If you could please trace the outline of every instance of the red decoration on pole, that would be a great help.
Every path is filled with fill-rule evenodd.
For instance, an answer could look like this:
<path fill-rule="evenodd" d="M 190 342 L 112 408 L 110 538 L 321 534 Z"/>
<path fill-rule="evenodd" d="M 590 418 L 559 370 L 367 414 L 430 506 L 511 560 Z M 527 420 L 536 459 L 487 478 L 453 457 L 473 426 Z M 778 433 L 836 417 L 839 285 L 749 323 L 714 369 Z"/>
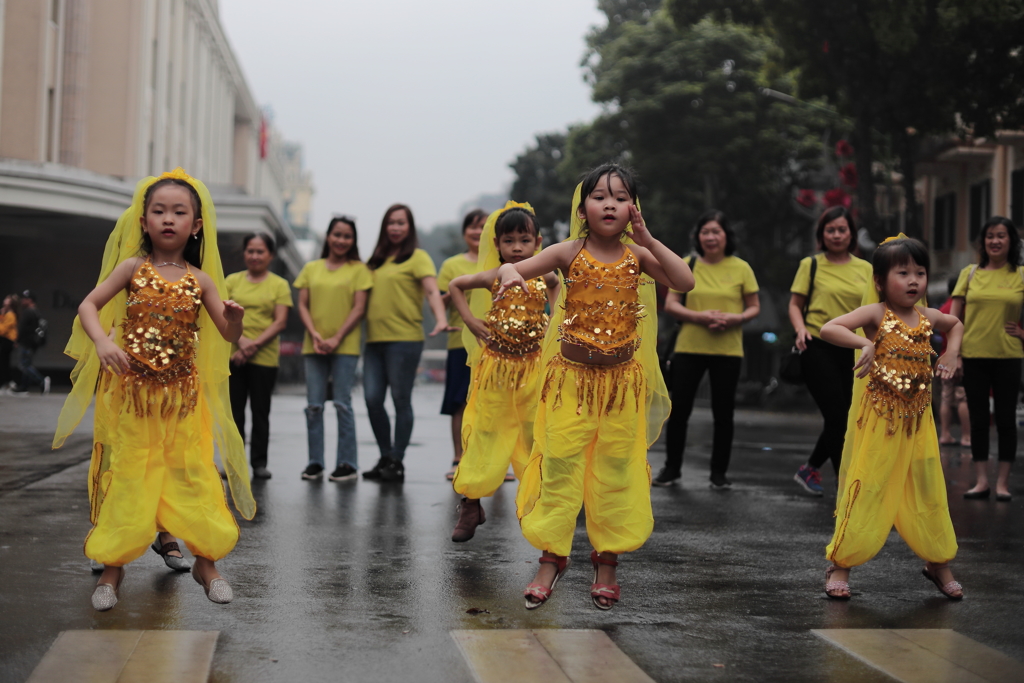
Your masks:
<path fill-rule="evenodd" d="M 836 156 L 842 158 L 851 157 L 854 153 L 854 149 L 848 141 L 842 139 L 836 142 L 835 150 Z"/>
<path fill-rule="evenodd" d="M 837 206 L 850 207 L 852 202 L 850 195 L 841 189 L 835 188 L 825 192 L 824 197 L 824 205 L 829 208 Z"/>
<path fill-rule="evenodd" d="M 841 182 L 848 187 L 853 188 L 857 188 L 858 178 L 856 167 L 854 163 L 848 163 L 840 169 L 839 173 Z"/>
<path fill-rule="evenodd" d="M 269 133 L 266 117 L 262 114 L 261 117 L 259 135 L 259 155 L 261 160 L 266 158 L 267 154 Z"/>
<path fill-rule="evenodd" d="M 807 208 L 811 208 L 816 205 L 818 201 L 816 192 L 811 189 L 800 189 L 797 194 L 796 201 L 799 204 Z"/>

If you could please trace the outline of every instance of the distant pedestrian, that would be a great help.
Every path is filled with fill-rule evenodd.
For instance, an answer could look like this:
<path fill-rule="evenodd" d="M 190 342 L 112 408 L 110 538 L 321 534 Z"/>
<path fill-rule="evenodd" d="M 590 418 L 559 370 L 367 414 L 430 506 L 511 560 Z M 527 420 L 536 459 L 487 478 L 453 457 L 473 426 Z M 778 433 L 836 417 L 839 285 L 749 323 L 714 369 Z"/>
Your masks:
<path fill-rule="evenodd" d="M 452 535 L 454 542 L 468 541 L 486 518 L 480 499 L 492 496 L 502 484 L 510 464 L 520 478 L 532 451 L 540 381 L 541 344 L 549 320 L 544 310 L 558 288 L 558 280 L 553 271 L 531 280 L 526 288 L 513 287 L 493 301 L 493 294 L 501 284 L 497 277 L 499 265 L 506 263 L 516 264 L 534 255 L 541 245 L 541 237 L 532 207 L 510 201 L 488 219 L 481 241 L 481 272 L 455 278 L 450 284 L 452 301 L 461 314 L 460 321 L 465 326 L 464 337 L 472 368 L 472 383 L 461 436 L 465 451 L 453 479 L 453 489 L 463 497 L 459 509 L 459 518 Z M 466 300 L 465 290 L 478 290 L 470 303 Z"/>
<path fill-rule="evenodd" d="M 951 313 L 964 321 L 965 330 L 962 352 L 963 383 L 971 422 L 971 447 L 977 483 L 963 495 L 969 499 L 987 499 L 990 495 L 988 472 L 989 446 L 989 396 L 991 392 L 998 442 L 998 471 L 996 485 L 996 500 L 1004 502 L 1012 500 L 1008 482 L 1017 447 L 1016 407 L 1020 391 L 1024 333 L 1020 324 L 1024 291 L 1024 269 L 1022 265 L 1021 240 L 1015 224 L 1007 218 L 996 216 L 989 219 L 982 228 L 978 237 L 979 264 L 965 267 L 961 272 L 954 292 Z"/>
<path fill-rule="evenodd" d="M 936 376 L 950 379 L 955 373 L 964 328 L 956 317 L 915 305 L 928 289 L 929 256 L 925 245 L 901 234 L 882 242 L 873 255 L 873 278 L 882 303 L 868 304 L 826 323 L 821 329 L 821 339 L 838 346 L 862 350 L 858 360 L 853 404 L 857 416 L 851 415 L 844 445 L 834 535 L 825 552 L 831 564 L 826 573 L 825 594 L 834 599 L 850 599 L 849 570 L 872 559 L 882 547 L 894 526 L 912 550 L 926 562 L 923 573 L 948 599 L 959 600 L 963 595 L 962 587 L 955 581 L 948 565 L 957 553 L 956 537 L 949 514 L 945 484 L 931 404 L 932 356 L 931 337 L 933 330 L 947 335 L 947 350 L 935 367 Z M 866 338 L 854 333 L 862 327 Z"/>
<path fill-rule="evenodd" d="M 515 286 L 525 289 L 532 280 L 557 269 L 565 279 L 542 349 L 543 377 L 534 433 L 534 447 L 517 491 L 517 512 L 525 539 L 542 552 L 537 573 L 524 592 L 526 609 L 535 609 L 545 603 L 570 564 L 569 557 L 581 505 L 585 510 L 593 573 L 590 595 L 596 608 L 608 611 L 621 599 L 616 573 L 618 555 L 640 549 L 654 528 L 646 451 L 658 437 L 668 409 L 668 398 L 657 354 L 657 320 L 650 313 L 656 305 L 654 287 L 648 277 L 685 292 L 694 282 L 686 263 L 651 235 L 640 212 L 635 183 L 629 171 L 616 164 L 606 164 L 589 171 L 573 197 L 569 239 L 519 263 L 505 263 L 499 270 L 499 298 Z"/>
<path fill-rule="evenodd" d="M 6 391 L 12 387 L 12 379 L 11 364 L 12 354 L 17 337 L 17 316 L 18 298 L 16 294 L 10 294 L 4 298 L 2 307 L 0 307 L 0 391 Z"/>
<path fill-rule="evenodd" d="M 953 436 L 951 428 L 955 411 L 960 423 L 960 434 L 959 445 L 966 448 L 971 447 L 970 430 L 970 419 L 963 382 L 962 368 L 953 378 L 941 380 L 941 399 L 939 411 L 940 424 L 939 445 L 957 445 L 957 439 Z M 955 290 L 959 275 L 950 278 L 948 282 L 948 290 L 949 296 L 939 309 L 941 313 L 952 314 L 952 307 L 956 301 L 952 295 Z M 946 354 L 946 339 L 943 337 L 940 355 Z"/>
<path fill-rule="evenodd" d="M 791 287 L 791 296 L 788 308 L 789 319 L 796 333 L 795 344 L 800 353 L 800 362 L 803 379 L 824 419 L 823 429 L 807 462 L 798 469 L 793 479 L 808 492 L 817 496 L 823 495 L 820 468 L 829 460 L 837 477 L 839 473 L 848 416 L 852 399 L 854 353 L 852 349 L 832 345 L 820 338 L 820 327 L 827 321 L 853 311 L 859 307 L 865 289 L 872 281 L 872 265 L 856 256 L 856 227 L 850 210 L 840 206 L 828 209 L 818 219 L 815 233 L 819 254 L 802 259 Z"/>
<path fill-rule="evenodd" d="M 242 335 L 244 309 L 219 294 L 226 290 L 217 246 L 215 212 L 207 187 L 178 168 L 157 178 L 147 177 L 138 183 L 132 203 L 116 224 L 104 254 L 99 285 L 83 300 L 67 352 L 79 361 L 72 375 L 75 381 L 59 419 L 53 447 L 60 447 L 78 424 L 95 395 L 94 443 L 89 486 L 92 528 L 85 542 L 85 555 L 105 565 L 91 600 L 95 610 L 105 611 L 116 605 L 125 565 L 141 556 L 153 543 L 175 536 L 182 538 L 196 559 L 191 573 L 213 603 L 230 603 L 233 591 L 214 565 L 236 545 L 240 527 L 229 509 L 213 458 L 216 451 L 223 462 L 236 508 L 246 520 L 256 515 L 243 443 L 230 413 L 228 366 L 231 344 Z"/>
<path fill-rule="evenodd" d="M 445 385 L 445 390 L 440 413 L 451 416 L 451 428 L 454 456 L 451 468 L 445 475 L 450 481 L 462 456 L 462 425 L 470 379 L 470 371 L 467 362 L 467 352 L 463 342 L 463 320 L 451 301 L 448 284 L 457 277 L 476 272 L 478 268 L 478 256 L 480 248 L 480 237 L 488 216 L 482 209 L 474 209 L 463 218 L 462 236 L 467 248 L 466 252 L 450 257 L 443 262 L 437 280 L 438 287 L 442 294 L 442 300 L 448 308 L 448 325 L 455 330 L 448 333 Z"/>
<path fill-rule="evenodd" d="M 301 476 L 307 480 L 321 480 L 325 466 L 324 453 L 325 445 L 323 412 L 330 384 L 337 422 L 337 440 L 335 452 L 335 468 L 329 477 L 333 482 L 350 480 L 358 477 L 358 453 L 351 393 L 355 380 L 360 351 L 361 333 L 360 324 L 365 314 L 369 293 L 373 285 L 372 275 L 360 258 L 355 219 L 341 216 L 331 219 L 320 258 L 305 265 L 293 284 L 299 291 L 299 313 L 306 330 L 302 348 L 307 392 L 306 420 L 308 453 L 308 463 Z"/>
<path fill-rule="evenodd" d="M 14 390 L 18 392 L 25 392 L 34 387 L 39 387 L 42 394 L 48 394 L 50 390 L 50 378 L 41 374 L 34 366 L 34 355 L 46 342 L 46 327 L 39 314 L 34 293 L 29 290 L 25 290 L 20 295 L 18 316 L 17 343 L 18 365 L 21 375 L 20 383 Z"/>
<path fill-rule="evenodd" d="M 250 461 L 255 479 L 270 479 L 272 473 L 267 469 L 271 402 L 279 366 L 280 344 L 279 336 L 287 324 L 288 309 L 292 306 L 291 290 L 287 280 L 269 270 L 275 254 L 275 242 L 271 236 L 261 233 L 252 233 L 243 238 L 243 253 L 247 270 L 231 274 L 225 280 L 228 297 L 244 308 L 243 333 L 232 350 L 230 385 L 231 406 L 235 422 L 241 435 L 245 437 L 245 407 L 248 402 L 252 416 L 252 426 L 250 440 Z"/>
<path fill-rule="evenodd" d="M 364 395 L 371 425 L 380 451 L 380 460 L 372 469 L 363 473 L 365 479 L 386 482 L 404 482 L 404 458 L 411 436 L 414 419 L 411 396 L 425 337 L 422 325 L 424 299 L 428 304 L 436 321 L 431 336 L 452 330 L 448 324 L 445 308 L 437 284 L 435 267 L 428 253 L 419 248 L 413 214 L 407 206 L 396 203 L 385 212 L 376 246 L 368 264 L 373 273 L 373 292 L 366 315 L 367 337 L 364 353 L 363 375 Z M 389 386 L 395 411 L 395 427 L 393 440 L 390 420 L 385 408 L 385 398 Z"/>
<path fill-rule="evenodd" d="M 734 432 L 735 401 L 743 357 L 742 324 L 760 315 L 757 279 L 748 263 L 733 255 L 737 246 L 735 237 L 724 212 L 711 210 L 700 216 L 690 239 L 698 256 L 693 269 L 695 284 L 683 304 L 681 292 L 671 290 L 665 300 L 664 311 L 682 322 L 671 362 L 670 381 L 673 408 L 666 428 L 666 463 L 651 483 L 656 486 L 672 486 L 680 477 L 688 430 L 688 422 L 700 383 L 705 373 L 709 374 L 713 428 L 710 479 L 712 489 L 724 489 L 732 487 L 727 475 Z"/>

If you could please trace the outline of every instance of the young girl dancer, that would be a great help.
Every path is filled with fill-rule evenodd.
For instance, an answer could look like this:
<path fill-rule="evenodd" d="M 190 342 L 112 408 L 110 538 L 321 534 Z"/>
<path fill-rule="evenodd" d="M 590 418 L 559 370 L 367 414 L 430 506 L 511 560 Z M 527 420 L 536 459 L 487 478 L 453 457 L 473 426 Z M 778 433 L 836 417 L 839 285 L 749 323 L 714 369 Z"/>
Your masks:
<path fill-rule="evenodd" d="M 231 346 L 242 334 L 243 309 L 233 302 L 220 300 L 224 277 L 216 242 L 216 219 L 211 197 L 202 183 L 178 169 L 159 178 L 147 177 L 137 185 L 132 205 L 121 217 L 107 243 L 98 286 L 82 302 L 66 352 L 79 360 L 72 375 L 74 386 L 60 417 L 53 447 L 59 447 L 78 424 L 96 390 L 94 447 L 90 472 L 91 531 L 85 541 L 85 555 L 106 565 L 91 599 L 97 611 L 114 607 L 126 564 L 143 554 L 159 530 L 182 538 L 197 560 L 191 572 L 212 602 L 230 603 L 232 591 L 213 563 L 227 555 L 238 541 L 239 529 L 228 507 L 214 460 L 214 449 L 220 452 L 237 510 L 248 520 L 255 515 L 243 443 L 231 415 L 228 389 L 228 362 Z"/>
<path fill-rule="evenodd" d="M 536 421 L 534 446 L 517 494 L 518 513 L 525 538 L 544 553 L 534 580 L 525 590 L 527 610 L 543 605 L 567 568 L 578 511 L 585 504 L 595 577 L 590 593 L 596 607 L 609 610 L 621 595 L 615 577 L 616 556 L 640 548 L 653 529 L 650 499 L 650 471 L 646 459 L 647 448 L 657 438 L 670 407 L 657 359 L 654 286 L 641 278 L 642 272 L 677 291 L 686 292 L 694 286 L 693 276 L 683 260 L 649 234 L 639 209 L 634 182 L 627 169 L 608 163 L 589 172 L 574 195 L 570 239 L 519 263 L 500 266 L 498 295 L 557 268 L 565 280 L 543 348 L 544 376 Z"/>
<path fill-rule="evenodd" d="M 862 350 L 855 367 L 857 379 L 840 471 L 835 533 L 825 552 L 832 565 L 826 572 L 825 594 L 834 599 L 850 599 L 849 570 L 870 560 L 883 546 L 894 524 L 904 540 L 926 563 L 923 573 L 947 597 L 957 601 L 963 597 L 962 586 L 954 580 L 948 564 L 956 554 L 957 545 L 949 514 L 936 430 L 931 408 L 932 350 L 930 339 L 933 329 L 947 335 L 947 349 L 936 365 L 935 374 L 944 379 L 954 376 L 964 328 L 956 317 L 915 305 L 927 290 L 929 257 L 924 245 L 901 234 L 882 243 L 873 255 L 873 276 L 882 303 L 868 304 L 824 324 L 820 338 L 834 345 Z M 867 338 L 854 333 L 862 327 Z"/>
<path fill-rule="evenodd" d="M 503 482 L 510 462 L 517 477 L 521 477 L 532 448 L 534 420 L 536 414 L 540 351 L 548 320 L 545 306 L 559 287 L 557 277 L 550 272 L 531 280 L 526 288 L 512 286 L 499 301 L 486 296 L 475 296 L 470 308 L 464 292 L 469 289 L 488 289 L 495 293 L 500 283 L 497 279 L 499 263 L 518 263 L 533 255 L 542 243 L 532 206 L 510 202 L 489 217 L 481 237 L 480 272 L 455 278 L 449 285 L 452 302 L 460 313 L 464 328 L 464 341 L 472 368 L 471 388 L 464 416 L 462 436 L 465 451 L 453 479 L 454 490 L 463 496 L 459 518 L 451 538 L 454 542 L 471 540 L 477 526 L 484 523 L 485 515 L 479 499 L 493 495 Z"/>

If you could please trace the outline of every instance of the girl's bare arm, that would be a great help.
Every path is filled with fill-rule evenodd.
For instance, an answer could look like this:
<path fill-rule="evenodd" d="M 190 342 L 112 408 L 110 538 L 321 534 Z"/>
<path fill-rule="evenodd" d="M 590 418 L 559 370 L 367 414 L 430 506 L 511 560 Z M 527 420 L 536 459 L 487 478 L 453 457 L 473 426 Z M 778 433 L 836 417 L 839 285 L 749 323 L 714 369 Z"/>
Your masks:
<path fill-rule="evenodd" d="M 224 339 L 234 344 L 241 336 L 244 310 L 240 305 L 231 300 L 222 300 L 218 290 L 210 277 L 203 271 L 196 268 L 194 272 L 202 290 L 201 300 L 216 327 Z"/>
<path fill-rule="evenodd" d="M 84 330 L 94 344 L 103 369 L 109 369 L 116 374 L 128 371 L 129 363 L 127 354 L 108 335 L 111 331 L 103 329 L 99 317 L 99 310 L 127 286 L 139 262 L 139 258 L 132 258 L 119 263 L 107 278 L 89 293 L 77 309 Z"/>
<path fill-rule="evenodd" d="M 502 281 L 496 296 L 500 296 L 510 287 L 516 285 L 525 287 L 526 281 L 556 270 L 565 271 L 581 247 L 580 241 L 576 240 L 572 242 L 564 242 L 547 247 L 538 254 L 515 264 L 506 263 L 499 268 L 497 277 Z"/>

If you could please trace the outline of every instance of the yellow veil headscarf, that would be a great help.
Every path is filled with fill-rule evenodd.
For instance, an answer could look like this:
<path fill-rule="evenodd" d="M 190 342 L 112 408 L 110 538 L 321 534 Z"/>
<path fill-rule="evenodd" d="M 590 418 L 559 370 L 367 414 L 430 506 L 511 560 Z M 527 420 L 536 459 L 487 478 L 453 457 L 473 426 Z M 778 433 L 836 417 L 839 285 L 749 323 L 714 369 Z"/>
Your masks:
<path fill-rule="evenodd" d="M 228 386 L 230 345 L 220 334 L 204 307 L 198 319 L 200 342 L 197 347 L 195 363 L 205 401 L 209 409 L 213 441 L 223 463 L 235 507 L 244 518 L 253 519 L 256 507 L 251 491 L 244 445 L 231 413 Z M 185 181 L 195 189 L 201 201 L 204 239 L 202 269 L 212 280 L 222 296 L 226 291 L 223 269 L 217 245 L 216 213 L 209 191 L 203 183 L 178 168 L 161 176 L 143 178 L 136 186 L 131 206 L 119 218 L 105 245 L 98 284 L 107 279 L 119 263 L 142 253 L 142 233 L 140 220 L 143 215 L 145 194 L 151 185 L 164 178 L 173 178 Z M 71 336 L 64 353 L 78 361 L 71 374 L 73 387 L 60 414 L 52 448 L 59 448 L 79 424 L 95 393 L 101 366 L 95 348 L 76 315 Z M 127 294 L 123 289 L 99 311 L 101 325 L 108 330 L 120 326 L 126 315 Z M 92 468 L 107 468 L 109 463 L 95 462 L 100 456 L 94 448 Z M 102 427 L 98 414 L 96 440 L 102 441 Z"/>
<path fill-rule="evenodd" d="M 501 263 L 499 251 L 495 244 L 495 228 L 498 218 L 508 210 L 516 208 L 523 208 L 536 218 L 534 208 L 528 203 L 520 203 L 509 200 L 502 209 L 494 211 L 489 215 L 480 238 L 476 273 L 485 272 L 499 267 Z M 469 299 L 469 306 L 474 317 L 484 320 L 493 303 L 490 294 L 490 290 L 482 290 L 474 293 Z M 469 330 L 468 326 L 464 326 L 462 332 L 463 345 L 467 351 L 467 365 L 474 366 L 479 359 L 483 348 L 476 336 Z M 539 248 L 535 253 L 539 253 Z"/>
<path fill-rule="evenodd" d="M 656 285 L 653 280 L 641 278 L 637 296 L 644 307 L 645 315 L 639 320 L 637 332 L 641 345 L 633 356 L 641 365 L 645 377 L 647 389 L 646 395 L 647 441 L 649 448 L 659 438 L 663 425 L 670 413 L 671 403 L 657 355 L 657 333 L 658 329 Z M 546 367 L 551 357 L 560 352 L 559 327 L 564 322 L 565 310 L 566 287 L 562 286 L 559 291 L 557 304 L 551 314 L 551 318 L 543 344 L 542 367 Z M 582 182 L 575 189 L 570 212 L 570 232 L 566 242 L 581 239 L 584 221 L 578 217 L 576 207 L 580 204 Z M 629 224 L 623 239 L 624 244 L 636 244 L 629 236 L 633 225 Z M 638 198 L 635 203 L 639 210 L 640 206 Z"/>

